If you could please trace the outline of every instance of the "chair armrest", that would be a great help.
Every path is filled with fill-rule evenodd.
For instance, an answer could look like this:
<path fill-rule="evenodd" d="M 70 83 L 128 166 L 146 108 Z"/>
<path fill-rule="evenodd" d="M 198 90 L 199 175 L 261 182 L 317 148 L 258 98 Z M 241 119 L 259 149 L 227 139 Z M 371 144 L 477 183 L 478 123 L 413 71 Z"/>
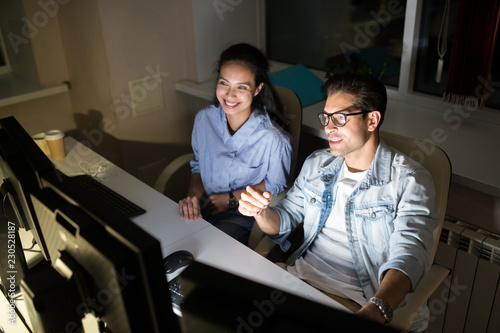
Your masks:
<path fill-rule="evenodd" d="M 256 222 L 254 222 L 254 223 L 251 230 L 248 242 L 248 247 L 254 250 L 256 249 L 260 241 L 264 238 L 265 234 L 262 232 L 260 228 Z"/>
<path fill-rule="evenodd" d="M 279 246 L 273 241 L 272 241 L 270 237 L 266 235 L 264 235 L 264 237 L 259 241 L 257 245 L 254 249 L 254 251 L 263 256 L 267 258 L 267 257 L 271 251 L 272 250 L 276 247 Z"/>
<path fill-rule="evenodd" d="M 389 325 L 395 328 L 406 331 L 409 330 L 413 322 L 414 316 L 426 302 L 444 280 L 451 270 L 437 264 L 433 264 L 429 271 L 424 276 L 414 292 L 407 295 L 406 299 L 407 303 L 404 307 L 399 308 L 395 310 L 393 319 Z"/>
<path fill-rule="evenodd" d="M 194 157 L 194 153 L 189 153 L 180 156 L 176 158 L 168 164 L 160 174 L 156 182 L 155 181 L 154 189 L 158 191 L 163 194 L 165 191 L 165 187 L 168 182 L 174 173 L 190 162 L 193 157 Z"/>
<path fill-rule="evenodd" d="M 261 230 L 257 223 L 253 224 L 248 243 L 248 247 L 250 248 L 259 254 L 267 258 L 268 255 L 273 248 L 278 245 L 273 241 Z"/>
<path fill-rule="evenodd" d="M 271 207 L 275 206 L 285 198 L 287 193 L 289 189 L 290 188 L 287 188 L 275 196 L 272 197 L 269 206 Z"/>

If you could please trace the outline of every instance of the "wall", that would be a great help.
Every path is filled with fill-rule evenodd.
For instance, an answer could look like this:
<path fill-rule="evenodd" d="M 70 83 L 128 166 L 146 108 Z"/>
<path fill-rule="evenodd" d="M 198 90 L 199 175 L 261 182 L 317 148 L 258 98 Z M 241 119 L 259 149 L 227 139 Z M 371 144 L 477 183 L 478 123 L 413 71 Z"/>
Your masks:
<path fill-rule="evenodd" d="M 17 45 L 20 51 L 24 46 L 29 46 L 34 54 L 35 62 L 33 69 L 38 72 L 30 76 L 37 77 L 41 87 L 49 87 L 69 80 L 60 34 L 58 21 L 55 15 L 50 16 L 34 1 L 23 1 L 24 12 L 19 12 L 13 19 L 19 21 L 23 18 L 27 22 L 33 23 L 33 17 L 47 18 L 41 21 L 30 30 L 31 38 L 31 44 L 21 44 Z M 0 107 L 0 117 L 14 116 L 24 126 L 28 133 L 34 134 L 56 128 L 69 132 L 75 128 L 75 123 L 73 119 L 71 103 L 68 92 L 60 94 L 4 107 Z M 23 40 L 27 39 L 20 30 L 28 28 L 22 25 L 15 33 Z"/>
<path fill-rule="evenodd" d="M 116 163 L 129 172 L 152 185 L 162 168 L 175 157 L 190 150 L 190 135 L 195 112 L 206 104 L 191 100 L 175 92 L 174 83 L 180 80 L 195 78 L 194 47 L 192 34 L 191 9 L 189 2 L 177 0 L 173 1 L 148 0 L 139 2 L 125 1 L 74 0 L 61 7 L 58 17 L 61 27 L 63 43 L 72 87 L 70 94 L 77 127 L 77 135 L 79 139 L 87 141 L 97 152 Z M 129 89 L 129 81 L 147 79 L 157 74 L 163 97 L 163 108 L 152 113 L 134 117 L 131 103 L 144 97 Z M 150 84 L 145 84 L 143 91 L 147 95 Z"/>
<path fill-rule="evenodd" d="M 60 25 L 62 44 L 64 49 L 71 86 L 70 95 L 73 110 L 72 115 L 76 124 L 73 136 L 81 141 L 85 141 L 88 146 L 115 163 L 121 164 L 121 155 L 119 143 L 113 136 L 107 133 L 108 124 L 103 119 L 113 119 L 114 115 L 110 108 L 111 103 L 110 82 L 108 64 L 102 32 L 98 1 L 94 0 L 87 1 L 75 0 L 62 5 L 57 16 Z"/>
<path fill-rule="evenodd" d="M 11 71 L 12 72 L 35 84 L 39 83 L 38 75 L 34 58 L 32 43 L 30 43 L 30 38 L 25 36 L 29 33 L 35 36 L 38 29 L 35 25 L 31 30 L 27 28 L 27 22 L 30 22 L 31 14 L 30 8 L 27 8 L 27 13 L 25 14 L 22 1 L 13 1 L 1 0 L 0 3 L 0 25 L 6 49 L 5 51 L 9 60 Z M 21 17 L 28 18 L 25 22 L 21 21 Z"/>
<path fill-rule="evenodd" d="M 185 1 L 172 1 L 151 0 L 138 2 L 99 1 L 103 38 L 106 48 L 109 70 L 111 101 L 110 108 L 116 112 L 114 120 L 116 127 L 113 135 L 120 140 L 123 157 L 123 167 L 150 184 L 152 184 L 163 167 L 175 157 L 190 150 L 190 137 L 195 113 L 201 106 L 192 103 L 175 91 L 175 83 L 181 80 L 194 78 L 195 73 L 194 60 L 195 53 L 193 41 L 190 3 Z M 147 114 L 135 117 L 128 99 L 142 101 L 152 92 L 148 89 L 160 84 L 163 97 L 163 109 Z M 154 76 L 157 78 L 151 83 L 144 83 L 141 90 L 129 90 L 129 81 L 149 79 Z"/>
<path fill-rule="evenodd" d="M 264 18 L 264 4 L 262 0 L 245 1 L 241 0 L 218 0 L 214 1 L 200 0 L 192 0 L 192 11 L 197 72 L 195 81 L 199 83 L 208 81 L 214 78 L 214 64 L 217 60 L 221 52 L 231 44 L 242 42 L 246 42 L 256 46 L 262 50 L 265 50 L 265 31 L 263 31 L 264 24 L 259 20 Z"/>
<path fill-rule="evenodd" d="M 258 13 L 263 10 L 261 1 L 204 1 L 199 0 L 185 1 L 172 1 L 150 0 L 138 2 L 113 0 L 115 1 L 98 1 L 102 39 L 105 49 L 105 56 L 109 78 L 110 99 L 109 110 L 98 109 L 113 121 L 112 130 L 106 133 L 119 140 L 122 157 L 122 167 L 149 184 L 153 184 L 157 176 L 166 164 L 181 154 L 191 151 L 190 141 L 195 113 L 209 103 L 176 92 L 175 83 L 183 80 L 204 81 L 212 78 L 215 63 L 221 50 L 232 43 L 244 41 L 263 47 L 264 43 L 260 24 L 256 18 Z M 147 98 L 152 93 L 149 89 L 150 84 L 144 84 L 142 91 L 130 90 L 129 81 L 148 79 L 155 74 L 159 77 L 155 83 L 161 84 L 164 105 L 162 109 L 145 115 L 134 117 L 130 103 Z M 67 31 L 72 26 L 73 22 L 68 21 Z M 241 29 L 228 29 L 228 27 L 241 27 Z M 92 67 L 86 71 L 95 71 Z"/>

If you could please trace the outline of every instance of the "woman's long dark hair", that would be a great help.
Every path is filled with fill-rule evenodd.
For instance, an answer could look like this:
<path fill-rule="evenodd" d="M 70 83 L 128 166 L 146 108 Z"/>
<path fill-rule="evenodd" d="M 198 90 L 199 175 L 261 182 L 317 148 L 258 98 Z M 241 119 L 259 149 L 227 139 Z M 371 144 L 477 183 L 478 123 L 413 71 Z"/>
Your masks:
<path fill-rule="evenodd" d="M 271 117 L 281 125 L 283 125 L 282 108 L 281 104 L 269 80 L 269 63 L 263 53 L 255 47 L 246 43 L 239 43 L 231 46 L 222 52 L 217 65 L 216 71 L 218 80 L 222 66 L 229 61 L 238 61 L 243 63 L 250 68 L 253 75 L 256 87 L 263 83 L 261 91 L 253 98 L 251 106 L 252 107 L 252 111 L 257 108 L 264 109 L 264 106 Z M 215 104 L 219 104 L 216 95 L 215 97 Z"/>

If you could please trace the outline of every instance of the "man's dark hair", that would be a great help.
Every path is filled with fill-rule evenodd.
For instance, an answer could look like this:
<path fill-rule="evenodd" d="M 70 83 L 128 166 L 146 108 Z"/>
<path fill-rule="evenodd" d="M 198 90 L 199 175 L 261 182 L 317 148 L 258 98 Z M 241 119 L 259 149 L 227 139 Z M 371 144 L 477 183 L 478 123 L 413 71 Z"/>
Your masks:
<path fill-rule="evenodd" d="M 335 74 L 329 78 L 325 84 L 325 90 L 328 96 L 339 92 L 351 95 L 355 98 L 355 106 L 361 110 L 367 110 L 372 111 L 376 110 L 380 112 L 381 116 L 378 128 L 380 127 L 384 119 L 387 103 L 387 92 L 384 84 L 374 77 L 373 76 L 345 73 L 341 74 Z"/>

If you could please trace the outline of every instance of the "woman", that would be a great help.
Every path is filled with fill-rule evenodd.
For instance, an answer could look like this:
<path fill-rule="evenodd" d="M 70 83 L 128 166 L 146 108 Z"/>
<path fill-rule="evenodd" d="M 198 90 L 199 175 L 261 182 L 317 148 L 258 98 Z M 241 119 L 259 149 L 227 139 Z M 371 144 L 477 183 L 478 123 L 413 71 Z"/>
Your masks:
<path fill-rule="evenodd" d="M 266 58 L 258 49 L 248 44 L 243 43 L 231 46 L 221 54 L 217 69 L 216 104 L 203 109 L 197 114 L 192 135 L 192 145 L 195 156 L 191 162 L 192 175 L 187 197 L 179 202 L 179 212 L 181 217 L 192 221 L 202 216 L 215 226 L 246 245 L 254 219 L 241 215 L 237 209 L 240 194 L 247 185 L 256 185 L 263 191 L 268 191 L 275 195 L 284 190 L 288 181 L 292 156 L 292 137 L 270 117 L 270 113 L 278 115 L 278 104 L 268 78 L 269 66 Z"/>

